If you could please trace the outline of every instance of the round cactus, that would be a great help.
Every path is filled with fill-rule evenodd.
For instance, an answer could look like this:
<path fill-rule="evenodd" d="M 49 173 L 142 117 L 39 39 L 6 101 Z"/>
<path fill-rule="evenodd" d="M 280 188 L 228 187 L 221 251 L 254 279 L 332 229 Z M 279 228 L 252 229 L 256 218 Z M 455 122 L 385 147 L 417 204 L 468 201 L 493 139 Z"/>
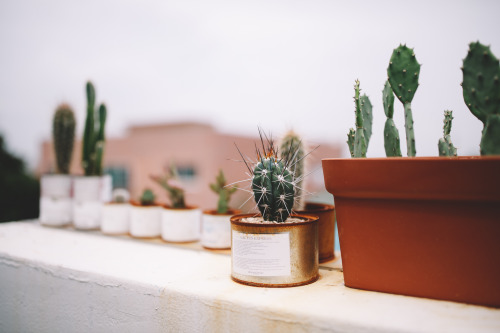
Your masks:
<path fill-rule="evenodd" d="M 140 199 L 141 205 L 145 206 L 149 206 L 154 204 L 155 200 L 155 196 L 153 192 L 149 189 L 145 189 L 142 194 Z"/>
<path fill-rule="evenodd" d="M 76 123 L 74 113 L 71 107 L 67 104 L 60 104 L 56 110 L 53 120 L 53 136 L 54 148 L 56 160 L 57 172 L 63 174 L 69 174 L 69 169 L 72 156 L 75 132 L 75 125 Z"/>

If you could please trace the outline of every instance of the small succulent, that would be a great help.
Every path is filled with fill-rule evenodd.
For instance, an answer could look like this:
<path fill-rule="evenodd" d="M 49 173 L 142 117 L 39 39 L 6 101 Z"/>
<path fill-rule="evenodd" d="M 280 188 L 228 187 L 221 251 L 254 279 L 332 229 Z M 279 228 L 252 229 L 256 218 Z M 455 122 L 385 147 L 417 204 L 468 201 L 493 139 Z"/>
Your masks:
<path fill-rule="evenodd" d="M 438 144 L 439 156 L 457 156 L 457 150 L 454 146 L 451 140 L 450 134 L 452 125 L 452 121 L 453 117 L 452 115 L 452 111 L 444 111 L 444 119 L 443 134 L 443 138 L 439 138 Z"/>
<path fill-rule="evenodd" d="M 167 194 L 171 202 L 172 208 L 186 208 L 184 197 L 184 190 L 181 184 L 178 179 L 178 174 L 177 169 L 174 164 L 171 164 L 169 168 L 166 168 L 164 176 L 151 176 L 151 179 L 154 181 L 167 191 Z"/>
<path fill-rule="evenodd" d="M 154 205 L 155 201 L 155 196 L 151 189 L 145 189 L 142 194 L 140 198 L 140 202 L 142 206 L 149 206 Z"/>
<path fill-rule="evenodd" d="M 87 112 L 82 145 L 82 167 L 87 176 L 102 174 L 102 163 L 105 140 L 105 127 L 107 112 L 105 104 L 100 104 L 98 111 L 95 108 L 95 104 L 96 96 L 93 84 L 89 81 L 86 85 L 87 101 Z"/>
<path fill-rule="evenodd" d="M 219 197 L 217 208 L 217 214 L 226 214 L 229 209 L 229 201 L 232 194 L 238 189 L 236 186 L 230 187 L 227 186 L 225 177 L 222 168 L 216 178 L 215 183 L 210 184 L 210 189 L 220 196 Z"/>
<path fill-rule="evenodd" d="M 56 110 L 53 119 L 53 138 L 55 155 L 56 159 L 57 173 L 64 174 L 69 174 L 70 163 L 72 158 L 76 123 L 74 113 L 71 107 L 67 104 L 60 104 Z"/>

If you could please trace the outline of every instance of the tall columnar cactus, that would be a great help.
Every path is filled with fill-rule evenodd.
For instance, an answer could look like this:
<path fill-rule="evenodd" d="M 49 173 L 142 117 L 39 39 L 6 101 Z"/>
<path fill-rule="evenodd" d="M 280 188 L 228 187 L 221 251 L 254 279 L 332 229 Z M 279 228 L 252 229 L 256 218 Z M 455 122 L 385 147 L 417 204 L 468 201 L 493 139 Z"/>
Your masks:
<path fill-rule="evenodd" d="M 469 50 L 467 55 L 463 62 L 462 73 L 463 71 L 463 80 L 462 84 L 464 101 L 472 114 L 482 121 L 484 125 L 480 146 L 481 155 L 500 155 L 500 69 L 499 60 L 494 56 L 489 47 L 476 42 L 469 45 Z"/>
<path fill-rule="evenodd" d="M 355 102 L 356 129 L 351 128 L 348 134 L 348 146 L 352 157 L 366 157 L 366 153 L 371 135 L 372 127 L 372 105 L 369 99 L 366 95 L 360 96 L 360 81 L 356 79 L 354 88 L 355 90 L 355 94 L 354 98 Z"/>
<path fill-rule="evenodd" d="M 140 202 L 142 206 L 149 206 L 154 205 L 155 201 L 155 196 L 151 189 L 145 189 L 142 194 L 140 198 Z"/>
<path fill-rule="evenodd" d="M 451 140 L 450 134 L 452 125 L 452 121 L 453 117 L 452 115 L 452 111 L 444 111 L 444 115 L 443 138 L 439 138 L 438 144 L 439 156 L 457 156 L 457 150 L 454 146 Z"/>
<path fill-rule="evenodd" d="M 419 84 L 418 81 L 420 70 L 420 64 L 417 62 L 414 51 L 405 45 L 401 45 L 393 51 L 387 71 L 389 83 L 393 91 L 396 96 L 404 106 L 405 118 L 405 124 L 407 148 L 407 155 L 411 157 L 416 155 L 415 138 L 413 127 L 413 119 L 411 107 L 411 103 Z"/>
<path fill-rule="evenodd" d="M 86 175 L 102 175 L 102 161 L 105 142 L 105 134 L 104 136 L 107 109 L 104 104 L 101 104 L 97 113 L 95 107 L 95 90 L 93 85 L 90 81 L 86 83 L 87 103 L 87 112 L 82 146 L 82 166 Z"/>
<path fill-rule="evenodd" d="M 387 118 L 384 129 L 384 145 L 387 158 L 388 157 L 401 157 L 400 142 L 399 132 L 395 124 L 393 119 L 394 109 L 394 97 L 392 89 L 390 85 L 389 81 L 386 81 L 383 91 L 383 105 L 385 114 Z"/>
<path fill-rule="evenodd" d="M 239 188 L 235 187 L 237 186 L 228 188 L 226 185 L 226 180 L 223 172 L 221 168 L 215 182 L 215 183 L 210 184 L 210 189 L 219 195 L 219 198 L 217 208 L 217 214 L 226 214 L 229 209 L 229 201 L 232 194 Z"/>
<path fill-rule="evenodd" d="M 178 174 L 177 169 L 174 164 L 171 164 L 170 167 L 166 168 L 164 176 L 150 176 L 152 180 L 157 183 L 166 190 L 171 203 L 172 208 L 183 209 L 181 208 L 186 208 L 184 196 L 184 190 L 181 184 L 178 179 Z"/>
<path fill-rule="evenodd" d="M 304 177 L 305 177 L 305 158 L 306 156 L 303 142 L 299 135 L 293 131 L 289 131 L 282 140 L 280 147 L 280 154 L 282 159 L 290 160 L 290 170 L 295 180 L 295 210 L 301 211 L 305 209 Z"/>
<path fill-rule="evenodd" d="M 54 148 L 56 159 L 57 172 L 61 174 L 69 174 L 69 169 L 73 151 L 75 131 L 75 125 L 76 123 L 74 113 L 71 107 L 67 104 L 60 104 L 56 110 L 53 120 L 53 136 Z"/>

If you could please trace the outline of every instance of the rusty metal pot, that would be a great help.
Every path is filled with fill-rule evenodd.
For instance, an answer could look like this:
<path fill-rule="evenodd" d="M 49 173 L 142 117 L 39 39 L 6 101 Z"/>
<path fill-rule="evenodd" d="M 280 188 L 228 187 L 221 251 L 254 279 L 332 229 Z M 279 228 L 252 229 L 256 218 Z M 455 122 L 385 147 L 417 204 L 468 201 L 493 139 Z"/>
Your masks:
<path fill-rule="evenodd" d="M 291 215 L 292 218 L 298 218 L 302 220 L 298 222 L 272 223 L 246 222 L 245 219 L 255 217 L 255 214 L 241 214 L 231 217 L 232 243 L 231 257 L 232 261 L 232 270 L 231 277 L 234 281 L 244 284 L 262 287 L 286 287 L 297 286 L 311 283 L 317 280 L 319 276 L 318 269 L 319 265 L 318 244 L 318 217 L 310 215 Z"/>

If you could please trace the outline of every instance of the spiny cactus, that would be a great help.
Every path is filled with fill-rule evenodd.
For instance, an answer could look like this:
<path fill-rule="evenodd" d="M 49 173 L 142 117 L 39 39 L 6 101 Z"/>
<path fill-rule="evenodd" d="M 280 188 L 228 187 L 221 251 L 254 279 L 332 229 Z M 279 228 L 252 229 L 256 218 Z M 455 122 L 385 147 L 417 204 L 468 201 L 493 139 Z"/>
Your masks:
<path fill-rule="evenodd" d="M 366 153 L 371 135 L 372 127 L 372 105 L 369 99 L 366 95 L 360 96 L 360 81 L 356 79 L 354 88 L 355 90 L 355 94 L 354 98 L 355 102 L 356 130 L 351 128 L 348 134 L 348 146 L 352 157 L 366 157 Z"/>
<path fill-rule="evenodd" d="M 61 174 L 69 174 L 69 169 L 73 151 L 75 131 L 75 125 L 76 123 L 74 113 L 71 107 L 67 104 L 60 104 L 56 110 L 53 120 L 53 136 L 54 148 L 56 160 L 57 172 Z"/>
<path fill-rule="evenodd" d="M 106 119 L 106 107 L 104 104 L 100 104 L 97 115 L 95 108 L 95 90 L 93 85 L 90 81 L 86 83 L 87 103 L 87 113 L 82 146 L 82 166 L 86 175 L 102 175 L 102 162 L 105 139 L 104 131 Z"/>
<path fill-rule="evenodd" d="M 303 142 L 299 135 L 293 131 L 289 131 L 282 140 L 280 147 L 280 154 L 282 159 L 287 159 L 291 160 L 290 168 L 289 168 L 295 180 L 295 210 L 301 211 L 305 209 L 305 194 L 303 190 L 304 188 L 305 164 L 305 156 L 306 156 Z"/>
<path fill-rule="evenodd" d="M 184 190 L 181 184 L 178 180 L 178 174 L 177 169 L 174 164 L 171 164 L 170 167 L 166 168 L 164 176 L 150 176 L 152 180 L 159 184 L 163 188 L 167 191 L 167 194 L 170 200 L 172 208 L 176 208 L 180 209 L 182 208 L 186 208 L 184 197 Z"/>
<path fill-rule="evenodd" d="M 457 156 L 457 150 L 454 146 L 451 140 L 450 134 L 452 125 L 452 121 L 453 117 L 452 115 L 452 111 L 444 111 L 444 119 L 443 134 L 444 132 L 443 138 L 440 138 L 438 144 L 439 156 Z"/>
<path fill-rule="evenodd" d="M 387 118 L 384 129 L 384 145 L 387 158 L 388 157 L 401 157 L 400 142 L 399 132 L 395 124 L 393 119 L 394 109 L 394 97 L 392 89 L 390 85 L 389 81 L 386 81 L 383 91 L 383 106 L 385 114 Z"/>
<path fill-rule="evenodd" d="M 463 71 L 463 80 L 462 84 L 464 101 L 472 114 L 482 121 L 484 125 L 480 146 L 481 155 L 500 155 L 500 68 L 499 61 L 494 55 L 488 47 L 478 42 L 469 44 L 469 50 L 467 55 L 463 62 L 462 73 Z"/>
<path fill-rule="evenodd" d="M 389 83 L 393 91 L 396 96 L 404 106 L 405 118 L 405 124 L 407 148 L 407 155 L 411 157 L 416 155 L 415 138 L 413 127 L 413 119 L 411 107 L 411 103 L 419 84 L 418 81 L 420 70 L 420 64 L 417 62 L 414 51 L 405 45 L 401 45 L 393 51 L 387 71 Z"/>
<path fill-rule="evenodd" d="M 142 194 L 140 198 L 140 202 L 142 206 L 147 206 L 154 205 L 155 201 L 155 196 L 151 189 L 145 189 Z"/>
<path fill-rule="evenodd" d="M 215 183 L 210 184 L 210 189 L 214 192 L 219 195 L 218 205 L 217 206 L 217 214 L 227 214 L 229 207 L 229 201 L 231 196 L 238 188 L 235 186 L 228 188 L 226 184 L 226 180 L 222 168 L 216 178 Z"/>

